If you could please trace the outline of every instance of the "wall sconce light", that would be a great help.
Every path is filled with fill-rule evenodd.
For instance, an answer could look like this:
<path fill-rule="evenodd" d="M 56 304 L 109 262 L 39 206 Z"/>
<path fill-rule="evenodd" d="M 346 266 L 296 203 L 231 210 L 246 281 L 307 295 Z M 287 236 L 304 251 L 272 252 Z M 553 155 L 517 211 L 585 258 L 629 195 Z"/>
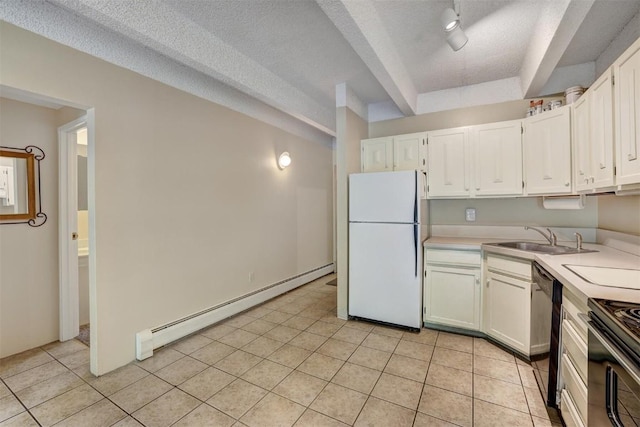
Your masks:
<path fill-rule="evenodd" d="M 284 152 L 279 156 L 278 161 L 279 168 L 283 170 L 291 164 L 291 157 L 289 153 L 288 152 Z"/>
<path fill-rule="evenodd" d="M 456 10 L 449 8 L 445 9 L 441 16 L 441 23 L 446 35 L 446 41 L 454 51 L 458 51 L 468 43 L 468 38 L 460 26 L 460 22 L 458 10 L 456 3 L 454 1 L 454 7 Z"/>

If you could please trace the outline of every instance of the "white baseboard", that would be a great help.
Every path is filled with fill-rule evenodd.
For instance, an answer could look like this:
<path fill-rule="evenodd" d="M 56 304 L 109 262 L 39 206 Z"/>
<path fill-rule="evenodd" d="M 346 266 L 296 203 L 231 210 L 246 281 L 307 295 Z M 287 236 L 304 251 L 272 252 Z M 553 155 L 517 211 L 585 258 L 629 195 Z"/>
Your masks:
<path fill-rule="evenodd" d="M 161 326 L 141 331 L 136 334 L 136 358 L 141 361 L 153 355 L 153 350 L 177 340 L 266 301 L 330 273 L 334 272 L 334 264 L 332 263 L 282 281 L 224 303 L 209 308 Z"/>

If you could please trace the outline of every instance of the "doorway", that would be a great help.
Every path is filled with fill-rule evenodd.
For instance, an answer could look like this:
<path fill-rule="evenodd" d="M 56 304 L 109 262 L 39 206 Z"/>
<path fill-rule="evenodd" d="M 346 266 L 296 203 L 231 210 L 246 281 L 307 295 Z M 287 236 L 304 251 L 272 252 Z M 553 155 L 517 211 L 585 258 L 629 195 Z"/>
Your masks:
<path fill-rule="evenodd" d="M 92 132 L 89 114 L 58 128 L 59 140 L 59 238 L 60 288 L 60 341 L 66 341 L 77 337 L 86 344 L 90 344 L 90 319 L 91 313 L 90 302 L 91 250 L 89 202 L 88 179 L 87 167 L 91 157 L 91 149 Z"/>

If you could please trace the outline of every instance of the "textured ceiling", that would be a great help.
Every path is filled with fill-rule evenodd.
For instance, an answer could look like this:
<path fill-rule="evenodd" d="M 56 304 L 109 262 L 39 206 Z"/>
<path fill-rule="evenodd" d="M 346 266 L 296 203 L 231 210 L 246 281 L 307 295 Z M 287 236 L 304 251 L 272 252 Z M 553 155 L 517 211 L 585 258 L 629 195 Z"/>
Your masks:
<path fill-rule="evenodd" d="M 128 40 L 122 48 L 133 43 L 225 84 L 331 135 L 335 128 L 336 86 L 345 83 L 349 91 L 348 101 L 359 103 L 359 111 L 366 115 L 367 105 L 392 102 L 403 115 L 420 114 L 417 97 L 445 90 L 462 90 L 471 85 L 493 87 L 504 79 L 521 82 L 511 86 L 510 98 L 539 96 L 557 67 L 591 63 L 597 60 L 629 23 L 639 23 L 640 0 L 454 0 L 470 42 L 458 52 L 451 51 L 438 21 L 443 10 L 454 5 L 452 0 L 46 0 L 51 4 L 91 24 Z M 9 0 L 11 7 L 0 18 L 11 21 L 21 8 L 32 13 L 34 3 Z M 30 26 L 27 12 L 15 22 L 44 34 L 50 33 L 39 22 Z M 571 73 L 564 73 L 566 80 L 555 85 L 576 85 Z M 153 77 L 170 83 L 171 78 L 161 78 L 162 70 L 154 70 Z"/>

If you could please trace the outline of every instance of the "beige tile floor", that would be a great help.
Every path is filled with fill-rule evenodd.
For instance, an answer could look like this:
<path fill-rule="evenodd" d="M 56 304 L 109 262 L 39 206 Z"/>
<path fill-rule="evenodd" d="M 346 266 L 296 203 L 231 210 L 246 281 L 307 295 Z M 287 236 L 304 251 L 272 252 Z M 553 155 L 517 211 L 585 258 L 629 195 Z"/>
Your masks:
<path fill-rule="evenodd" d="M 355 321 L 342 321 L 335 316 L 336 288 L 325 284 L 334 276 L 327 276 L 155 352 L 152 358 L 130 364 L 97 379 L 88 372 L 88 347 L 76 340 L 51 344 L 0 360 L 0 426 L 170 426 L 438 426 L 551 426 L 530 365 L 484 340 L 426 329 L 417 334 Z"/>

